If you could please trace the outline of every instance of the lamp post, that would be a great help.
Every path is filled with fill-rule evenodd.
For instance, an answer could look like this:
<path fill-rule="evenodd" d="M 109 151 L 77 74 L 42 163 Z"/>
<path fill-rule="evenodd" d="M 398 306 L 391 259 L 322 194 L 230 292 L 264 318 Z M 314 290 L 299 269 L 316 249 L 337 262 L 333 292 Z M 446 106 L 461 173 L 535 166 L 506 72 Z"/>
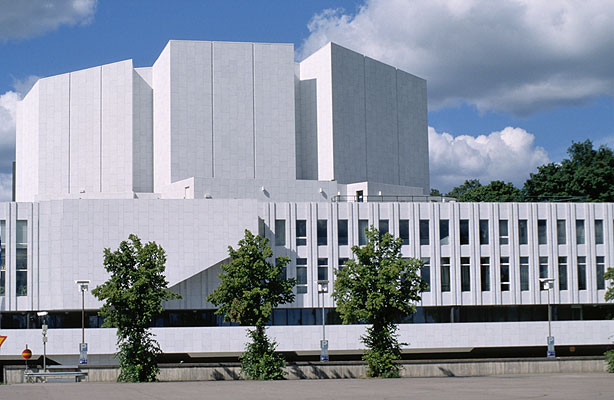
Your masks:
<path fill-rule="evenodd" d="M 554 281 L 554 278 L 543 278 L 539 280 L 541 285 L 542 283 L 547 292 L 548 316 L 548 326 L 547 349 L 547 358 L 555 358 L 554 337 L 552 336 L 551 325 L 551 321 L 552 317 L 550 299 L 550 290 Z"/>
<path fill-rule="evenodd" d="M 42 312 L 37 312 L 37 316 L 39 317 L 43 317 L 43 323 L 41 327 L 42 329 L 42 339 L 44 351 L 43 358 L 43 372 L 46 372 L 46 347 L 48 339 L 47 334 L 48 326 L 46 322 L 46 317 L 49 313 L 46 311 L 40 311 Z"/>
<path fill-rule="evenodd" d="M 324 298 L 324 294 L 328 292 L 328 280 L 318 280 L 318 294 L 322 294 L 322 339 L 320 343 L 321 351 L 320 357 L 320 361 L 329 361 L 328 348 L 328 341 L 326 340 L 325 329 L 325 317 Z"/>
<path fill-rule="evenodd" d="M 85 365 L 88 362 L 87 357 L 87 344 L 85 341 L 85 324 L 84 301 L 84 297 L 86 290 L 87 292 L 89 287 L 90 281 L 88 280 L 78 280 L 74 282 L 78 285 L 78 288 L 81 293 L 82 301 L 82 340 L 79 347 L 79 353 L 80 355 L 79 360 L 79 364 Z"/>

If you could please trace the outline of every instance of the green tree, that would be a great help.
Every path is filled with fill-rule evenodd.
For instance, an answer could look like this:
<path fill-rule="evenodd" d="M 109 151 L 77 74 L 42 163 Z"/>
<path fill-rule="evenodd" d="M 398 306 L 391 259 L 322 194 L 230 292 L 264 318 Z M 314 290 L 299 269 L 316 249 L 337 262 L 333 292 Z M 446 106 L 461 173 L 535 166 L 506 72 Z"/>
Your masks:
<path fill-rule="evenodd" d="M 355 259 L 346 260 L 345 266 L 336 272 L 333 295 L 343 323 L 355 323 L 359 322 L 369 324 L 366 335 L 360 338 L 367 348 L 363 358 L 368 364 L 368 375 L 374 377 L 395 377 L 399 375 L 399 366 L 393 362 L 400 358 L 400 346 L 396 332 L 398 323 L 402 317 L 416 312 L 415 303 L 421 299 L 420 293 L 427 289 L 428 285 L 420 278 L 418 271 L 422 264 L 419 260 L 402 258 L 401 250 L 402 240 L 387 233 L 380 237 L 379 231 L 373 226 L 366 231 L 367 243 L 364 247 L 352 246 Z"/>
<path fill-rule="evenodd" d="M 482 186 L 478 179 L 465 180 L 465 181 L 462 185 L 455 187 L 449 192 L 444 196 L 452 197 L 457 199 L 464 194 L 470 191 Z"/>
<path fill-rule="evenodd" d="M 265 380 L 282 379 L 284 374 L 282 369 L 285 363 L 284 359 L 279 353 L 275 353 L 276 343 L 267 337 L 265 328 L 274 308 L 281 304 L 292 302 L 295 296 L 292 289 L 296 284 L 296 279 L 287 279 L 283 274 L 284 267 L 290 260 L 286 257 L 279 257 L 274 264 L 268 261 L 273 254 L 267 239 L 253 234 L 249 230 L 245 230 L 245 237 L 239 241 L 236 251 L 231 245 L 228 249 L 231 259 L 230 263 L 223 265 L 219 285 L 206 299 L 218 307 L 216 313 L 224 316 L 225 320 L 256 328 L 247 330 L 252 342 L 247 344 L 246 351 L 241 358 L 242 371 L 248 378 Z"/>
<path fill-rule="evenodd" d="M 164 276 L 166 257 L 163 248 L 154 242 L 149 242 L 143 246 L 141 241 L 136 235 L 131 234 L 128 241 L 122 241 L 117 251 L 112 251 L 108 248 L 104 248 L 104 267 L 110 276 L 106 282 L 93 289 L 92 293 L 96 298 L 104 303 L 99 313 L 105 320 L 103 327 L 116 327 L 117 331 L 118 356 L 121 371 L 117 381 L 134 382 L 145 382 L 154 381 L 159 370 L 156 359 L 161 353 L 158 343 L 149 329 L 154 317 L 162 312 L 162 301 L 179 298 L 180 296 L 167 290 L 168 284 Z"/>
<path fill-rule="evenodd" d="M 439 190 L 435 188 L 431 188 L 430 192 L 430 196 L 443 196 L 443 195 Z"/>
<path fill-rule="evenodd" d="M 567 151 L 569 158 L 565 159 L 560 163 L 551 163 L 538 167 L 538 172 L 531 174 L 529 179 L 525 182 L 523 190 L 525 199 L 529 201 L 547 201 L 558 200 L 604 202 L 614 202 L 614 151 L 606 146 L 601 146 L 597 150 L 593 149 L 593 144 L 590 140 L 586 141 L 572 144 Z"/>
<path fill-rule="evenodd" d="M 608 288 L 605 294 L 605 301 L 614 301 L 614 268 L 608 268 L 604 276 L 605 280 L 609 282 Z M 608 365 L 608 372 L 614 373 L 614 349 L 605 352 L 607 367 Z"/>
<path fill-rule="evenodd" d="M 518 202 L 522 201 L 522 191 L 514 186 L 512 183 L 506 183 L 502 181 L 491 181 L 488 185 L 476 187 L 465 192 L 458 197 L 456 201 L 463 202 Z"/>

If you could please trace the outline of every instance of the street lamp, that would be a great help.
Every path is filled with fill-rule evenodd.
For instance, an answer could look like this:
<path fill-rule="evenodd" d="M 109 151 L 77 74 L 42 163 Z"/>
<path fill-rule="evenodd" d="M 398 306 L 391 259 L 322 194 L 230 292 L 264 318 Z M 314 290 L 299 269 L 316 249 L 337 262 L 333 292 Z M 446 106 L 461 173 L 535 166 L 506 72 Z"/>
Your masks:
<path fill-rule="evenodd" d="M 47 340 L 48 342 L 47 334 L 48 326 L 46 322 L 46 317 L 49 313 L 46 311 L 41 311 L 36 313 L 38 317 L 43 317 L 43 323 L 41 327 L 42 329 L 42 340 L 44 349 L 43 360 L 43 372 L 46 372 L 46 350 Z"/>
<path fill-rule="evenodd" d="M 543 289 L 547 290 L 548 314 L 548 326 L 547 349 L 547 358 L 555 358 L 554 338 L 551 333 L 551 313 L 550 294 L 550 290 L 553 286 L 554 278 L 544 278 L 539 279 L 540 285 L 543 285 Z"/>
<path fill-rule="evenodd" d="M 82 301 L 82 340 L 79 347 L 79 355 L 80 353 L 79 364 L 87 365 L 87 344 L 85 341 L 85 333 L 84 329 L 85 325 L 84 300 L 84 296 L 86 291 L 88 291 L 90 282 L 89 280 L 79 280 L 75 281 L 78 286 L 81 293 Z"/>
<path fill-rule="evenodd" d="M 328 280 L 318 280 L 318 294 L 322 294 L 322 339 L 320 343 L 321 351 L 320 357 L 320 361 L 329 361 L 328 348 L 328 341 L 326 340 L 325 329 L 325 317 L 324 298 L 324 294 L 328 292 Z"/>

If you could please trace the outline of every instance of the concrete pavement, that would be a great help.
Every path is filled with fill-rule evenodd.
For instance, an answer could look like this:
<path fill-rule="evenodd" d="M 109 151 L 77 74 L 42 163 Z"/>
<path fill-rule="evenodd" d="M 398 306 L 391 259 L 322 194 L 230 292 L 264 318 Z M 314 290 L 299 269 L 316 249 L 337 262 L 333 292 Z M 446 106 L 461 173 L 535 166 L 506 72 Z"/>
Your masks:
<path fill-rule="evenodd" d="M 49 400 L 104 400 L 177 399 L 289 399 L 293 400 L 334 398 L 343 400 L 424 398 L 429 400 L 450 399 L 458 400 L 471 399 L 573 399 L 614 398 L 614 374 L 544 374 L 540 375 L 518 375 L 475 377 L 375 379 L 309 380 L 294 380 L 270 382 L 242 381 L 178 382 L 137 384 L 99 383 L 70 383 L 20 384 L 0 386 L 0 400 L 42 399 Z"/>

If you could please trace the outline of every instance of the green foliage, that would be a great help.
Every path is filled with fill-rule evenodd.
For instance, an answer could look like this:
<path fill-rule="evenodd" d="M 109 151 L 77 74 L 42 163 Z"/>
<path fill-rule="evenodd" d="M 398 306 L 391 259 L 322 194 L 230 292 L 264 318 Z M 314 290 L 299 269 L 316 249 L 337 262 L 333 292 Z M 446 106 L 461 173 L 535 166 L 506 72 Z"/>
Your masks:
<path fill-rule="evenodd" d="M 604 353 L 606 360 L 607 368 L 609 373 L 614 373 L 614 350 L 609 350 Z"/>
<path fill-rule="evenodd" d="M 458 199 L 464 194 L 474 189 L 478 188 L 482 186 L 478 179 L 470 179 L 472 180 L 467 180 L 461 185 L 454 188 L 444 196 L 455 198 Z"/>
<path fill-rule="evenodd" d="M 402 317 L 416 312 L 415 303 L 421 299 L 420 293 L 429 287 L 420 277 L 418 271 L 422 264 L 419 260 L 402 258 L 401 250 L 402 240 L 387 233 L 380 237 L 379 231 L 373 226 L 366 231 L 367 243 L 364 247 L 352 246 L 355 259 L 346 260 L 345 266 L 337 272 L 332 296 L 336 301 L 338 311 L 344 324 L 361 322 L 372 325 L 367 330 L 367 334 L 360 338 L 367 348 L 363 358 L 368 364 L 368 375 L 375 377 L 389 377 L 398 376 L 399 368 L 393 361 L 400 358 L 400 347 L 396 334 L 397 324 Z"/>
<path fill-rule="evenodd" d="M 267 239 L 253 234 L 249 230 L 245 230 L 245 237 L 239 241 L 237 250 L 229 246 L 230 263 L 223 265 L 219 285 L 206 299 L 218 307 L 216 313 L 224 316 L 225 320 L 256 327 L 255 331 L 247 331 L 254 343 L 248 344 L 246 353 L 242 357 L 242 370 L 250 379 L 280 379 L 283 374 L 282 369 L 284 362 L 280 355 L 274 353 L 275 343 L 269 341 L 265 333 L 265 326 L 276 306 L 294 301 L 293 287 L 297 284 L 295 279 L 288 279 L 282 276 L 283 267 L 290 261 L 287 257 L 280 257 L 275 264 L 268 261 L 273 255 Z"/>
<path fill-rule="evenodd" d="M 262 380 L 278 380 L 283 379 L 285 373 L 283 369 L 285 361 L 281 354 L 275 352 L 276 344 L 274 341 L 270 341 L 266 335 L 265 329 L 261 326 L 257 326 L 254 330 L 248 330 L 248 334 L 253 342 L 247 344 L 246 350 L 241 357 L 241 365 L 242 371 L 249 379 Z"/>
<path fill-rule="evenodd" d="M 91 291 L 98 300 L 105 302 L 98 314 L 105 318 L 104 327 L 117 327 L 117 337 L 119 350 L 118 355 L 121 370 L 118 381 L 135 382 L 155 381 L 158 370 L 156 358 L 161 352 L 158 343 L 148 329 L 154 317 L 162 312 L 162 301 L 179 298 L 180 296 L 167 290 L 168 283 L 164 275 L 166 258 L 164 250 L 154 242 L 150 242 L 143 246 L 141 240 L 135 235 L 131 234 L 128 241 L 122 241 L 118 250 L 112 252 L 108 247 L 104 251 L 104 267 L 110 276 L 107 281 Z"/>
<path fill-rule="evenodd" d="M 604 275 L 604 279 L 609 282 L 608 288 L 605 294 L 605 300 L 610 301 L 614 300 L 614 268 L 608 268 Z M 608 367 L 608 372 L 614 373 L 614 350 L 609 350 L 604 353 L 606 359 L 606 363 Z"/>
<path fill-rule="evenodd" d="M 460 202 L 518 202 L 522 201 L 522 191 L 514 186 L 512 183 L 506 183 L 502 181 L 493 181 L 486 185 L 477 187 L 467 191 L 459 196 L 457 199 Z"/>
<path fill-rule="evenodd" d="M 435 188 L 431 188 L 430 192 L 430 196 L 443 196 L 443 195 L 439 190 Z"/>
<path fill-rule="evenodd" d="M 572 144 L 567 151 L 569 158 L 564 160 L 560 163 L 551 163 L 538 167 L 538 172 L 530 175 L 523 188 L 524 195 L 527 201 L 545 201 L 558 200 L 604 202 L 614 202 L 614 151 L 604 145 L 594 151 L 592 141 L 587 141 Z"/>

